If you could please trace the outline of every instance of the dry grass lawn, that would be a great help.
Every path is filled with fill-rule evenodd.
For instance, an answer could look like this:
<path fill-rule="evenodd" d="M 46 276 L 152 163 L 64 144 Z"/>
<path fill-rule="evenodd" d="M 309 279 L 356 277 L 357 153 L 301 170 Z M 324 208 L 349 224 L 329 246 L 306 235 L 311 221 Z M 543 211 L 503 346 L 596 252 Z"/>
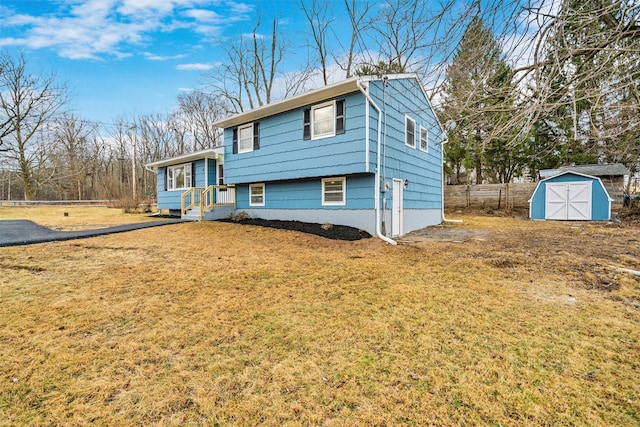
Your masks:
<path fill-rule="evenodd" d="M 402 245 L 391 247 L 374 238 L 353 242 L 334 241 L 295 232 L 224 223 L 187 223 L 83 240 L 0 249 L 0 425 L 286 425 L 466 425 L 515 426 L 546 425 L 623 426 L 640 424 L 640 278 L 611 269 L 608 265 L 640 270 L 640 228 L 634 226 L 576 223 L 532 222 L 518 219 L 464 216 L 465 223 L 436 228 L 422 236 L 409 236 Z"/>
<path fill-rule="evenodd" d="M 148 214 L 134 214 L 124 213 L 122 209 L 116 208 L 96 207 L 74 206 L 44 206 L 42 207 L 0 207 L 0 220 L 13 220 L 22 219 L 31 220 L 40 225 L 59 231 L 72 231 L 102 228 L 125 224 L 156 220 L 158 218 L 152 218 Z"/>

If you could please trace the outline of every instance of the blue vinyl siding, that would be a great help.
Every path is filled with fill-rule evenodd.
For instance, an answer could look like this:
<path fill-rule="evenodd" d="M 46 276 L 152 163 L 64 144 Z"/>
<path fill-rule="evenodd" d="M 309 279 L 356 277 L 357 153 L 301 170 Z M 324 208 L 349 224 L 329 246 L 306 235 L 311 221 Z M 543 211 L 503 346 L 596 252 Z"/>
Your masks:
<path fill-rule="evenodd" d="M 232 154 L 232 138 L 233 128 L 227 128 L 224 133 L 225 143 L 225 178 L 228 183 L 242 183 L 283 180 L 322 176 L 335 176 L 366 172 L 365 109 L 365 100 L 361 93 L 357 92 L 336 98 L 345 100 L 345 132 L 331 137 L 313 140 L 303 140 L 303 108 L 293 110 L 260 120 L 260 149 L 251 152 L 236 154 Z"/>
<path fill-rule="evenodd" d="M 179 210 L 181 207 L 181 196 L 185 189 L 169 191 L 165 190 L 165 175 L 167 172 L 167 167 L 160 167 L 158 170 L 157 180 L 158 200 L 158 209 L 164 209 Z M 203 159 L 195 161 L 195 166 L 196 186 L 201 187 L 205 187 L 209 185 L 215 184 L 216 176 L 216 161 L 212 159 L 208 159 L 208 178 L 209 184 L 205 183 L 205 160 Z"/>
<path fill-rule="evenodd" d="M 366 117 L 367 109 L 364 97 L 359 91 L 337 99 L 345 99 L 346 131 L 333 137 L 315 140 L 303 140 L 303 108 L 260 119 L 260 148 L 251 153 L 232 154 L 232 128 L 225 129 L 225 175 L 228 183 L 251 183 L 328 176 L 338 176 L 367 172 L 374 173 L 376 168 L 378 137 L 378 120 L 382 120 L 382 132 L 380 136 L 384 143 L 381 155 L 381 177 L 391 184 L 392 178 L 408 180 L 409 184 L 404 191 L 404 209 L 440 209 L 442 202 L 442 133 L 434 114 L 417 81 L 412 78 L 394 80 L 390 78 L 384 94 L 382 81 L 369 81 L 369 93 L 379 107 L 383 109 L 382 119 L 374 107 L 369 105 L 369 148 L 367 165 Z M 416 121 L 416 147 L 412 148 L 405 145 L 405 115 Z M 428 153 L 420 150 L 419 134 L 421 125 L 428 131 Z M 238 192 L 238 201 L 242 196 Z"/>
<path fill-rule="evenodd" d="M 541 181 L 532 195 L 530 206 L 530 218 L 535 219 L 545 219 L 546 199 L 546 183 L 579 182 L 592 181 L 592 220 L 610 220 L 609 203 L 609 197 L 601 181 L 596 178 L 569 173 L 566 173 L 561 175 Z"/>
<path fill-rule="evenodd" d="M 384 146 L 382 150 L 382 159 L 381 177 L 391 185 L 393 178 L 410 181 L 404 190 L 403 209 L 441 209 L 442 200 L 442 132 L 433 113 L 416 80 L 412 79 L 389 79 L 385 94 L 382 81 L 370 81 L 370 94 L 380 107 L 386 106 L 386 122 L 382 124 L 387 133 L 383 136 Z M 416 135 L 415 148 L 405 145 L 405 119 L 406 115 L 416 121 Z M 420 126 L 428 131 L 428 152 L 420 150 Z M 372 146 L 372 167 L 375 168 L 375 154 L 378 147 Z M 388 192 L 386 198 L 392 195 Z M 372 110 L 372 117 L 376 113 Z"/>
<path fill-rule="evenodd" d="M 259 209 L 374 209 L 373 195 L 374 187 L 374 174 L 364 174 L 362 175 L 346 175 L 346 204 L 342 206 L 322 206 L 322 178 L 316 178 L 285 181 L 265 182 L 265 206 Z M 237 210 L 248 209 L 257 209 L 249 205 L 249 184 L 237 184 L 236 189 L 236 206 Z"/>

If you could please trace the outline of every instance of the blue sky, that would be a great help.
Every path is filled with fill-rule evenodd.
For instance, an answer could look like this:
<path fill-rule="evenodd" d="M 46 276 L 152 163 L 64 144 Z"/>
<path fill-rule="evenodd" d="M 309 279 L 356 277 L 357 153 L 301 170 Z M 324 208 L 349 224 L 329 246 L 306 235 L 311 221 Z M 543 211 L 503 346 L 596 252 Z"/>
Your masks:
<path fill-rule="evenodd" d="M 60 81 L 67 83 L 71 97 L 70 108 L 80 118 L 109 123 L 124 115 L 168 112 L 176 108 L 178 93 L 200 88 L 205 81 L 204 73 L 215 71 L 216 64 L 224 60 L 225 54 L 219 44 L 235 40 L 252 30 L 258 11 L 266 22 L 278 16 L 281 29 L 303 46 L 307 31 L 306 22 L 298 1 L 273 1 L 145 0 L 1 0 L 0 5 L 0 47 L 13 55 L 23 52 L 32 73 L 55 71 Z M 288 68 L 296 69 L 296 57 L 289 59 Z"/>

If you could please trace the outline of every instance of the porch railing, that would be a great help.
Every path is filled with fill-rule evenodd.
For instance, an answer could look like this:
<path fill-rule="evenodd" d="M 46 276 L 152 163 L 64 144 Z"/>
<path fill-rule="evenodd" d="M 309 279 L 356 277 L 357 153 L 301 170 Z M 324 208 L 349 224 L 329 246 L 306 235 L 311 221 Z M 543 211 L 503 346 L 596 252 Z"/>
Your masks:
<path fill-rule="evenodd" d="M 181 196 L 181 211 L 183 215 L 190 209 L 195 207 L 199 207 L 200 213 L 200 219 L 202 220 L 205 210 L 212 211 L 215 206 L 235 206 L 236 201 L 235 196 L 235 187 L 224 185 L 212 185 L 206 188 L 200 187 L 194 187 L 184 192 Z"/>

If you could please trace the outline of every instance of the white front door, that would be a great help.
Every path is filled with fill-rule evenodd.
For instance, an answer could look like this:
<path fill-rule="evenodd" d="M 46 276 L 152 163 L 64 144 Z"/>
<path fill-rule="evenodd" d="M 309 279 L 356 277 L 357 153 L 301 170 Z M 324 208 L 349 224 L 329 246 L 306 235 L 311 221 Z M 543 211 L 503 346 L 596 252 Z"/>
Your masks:
<path fill-rule="evenodd" d="M 558 220 L 591 220 L 592 186 L 592 181 L 587 181 L 583 182 L 578 182 L 546 183 L 546 194 L 545 219 Z"/>
<path fill-rule="evenodd" d="M 403 200 L 403 180 L 393 179 L 392 206 L 392 237 L 400 236 L 402 233 Z"/>

